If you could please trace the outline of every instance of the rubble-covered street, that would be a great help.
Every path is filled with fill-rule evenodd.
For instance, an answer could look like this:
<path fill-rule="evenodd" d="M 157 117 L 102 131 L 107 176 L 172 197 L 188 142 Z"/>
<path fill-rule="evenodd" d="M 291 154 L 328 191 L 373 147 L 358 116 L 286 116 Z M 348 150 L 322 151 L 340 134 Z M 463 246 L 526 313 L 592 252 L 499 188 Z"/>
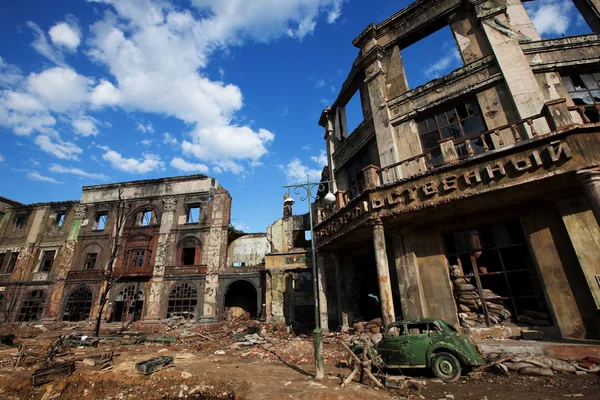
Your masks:
<path fill-rule="evenodd" d="M 525 397 L 529 399 L 562 399 L 571 397 L 594 398 L 600 389 L 600 377 L 597 372 L 576 372 L 570 363 L 562 364 L 566 372 L 550 371 L 549 376 L 525 375 L 515 371 L 516 361 L 538 363 L 538 369 L 544 369 L 541 357 L 522 355 L 520 360 L 510 360 L 504 355 L 491 355 L 509 368 L 491 367 L 486 372 L 475 372 L 464 376 L 456 383 L 447 384 L 422 370 L 408 371 L 405 388 L 381 390 L 366 382 L 362 384 L 356 379 L 346 387 L 340 387 L 342 376 L 348 376 L 347 356 L 339 341 L 350 342 L 356 335 L 332 333 L 324 336 L 326 371 L 325 381 L 316 382 L 311 378 L 314 370 L 312 338 L 295 334 L 284 325 L 262 324 L 256 321 L 236 322 L 202 325 L 174 319 L 159 325 L 132 324 L 125 332 L 116 325 L 107 325 L 98 339 L 87 337 L 93 326 L 86 323 L 74 325 L 59 323 L 48 325 L 25 324 L 2 327 L 1 335 L 15 334 L 14 346 L 2 345 L 0 352 L 0 397 L 4 399 L 170 399 L 175 398 L 208 399 L 483 399 L 501 399 Z M 53 349 L 48 367 L 74 362 L 75 370 L 71 375 L 58 373 L 51 381 L 34 386 L 31 381 L 32 374 L 43 365 Z M 156 357 L 172 357 L 172 362 L 162 365 L 147 375 L 136 372 L 136 363 Z M 595 371 L 597 365 L 588 361 L 587 369 Z M 57 348 L 56 343 L 62 340 L 63 345 Z"/>

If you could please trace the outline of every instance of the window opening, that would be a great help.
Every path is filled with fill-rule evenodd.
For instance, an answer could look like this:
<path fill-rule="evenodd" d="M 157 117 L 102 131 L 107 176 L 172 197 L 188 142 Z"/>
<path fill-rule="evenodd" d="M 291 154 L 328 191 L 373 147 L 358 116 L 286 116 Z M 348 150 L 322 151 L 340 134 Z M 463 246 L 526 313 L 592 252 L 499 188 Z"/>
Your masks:
<path fill-rule="evenodd" d="M 114 305 L 113 321 L 120 321 L 122 322 L 131 320 L 136 321 L 140 319 L 142 314 L 144 299 L 144 295 L 142 291 L 138 289 L 138 285 L 134 284 L 124 288 L 115 298 Z"/>
<path fill-rule="evenodd" d="M 2 268 L 4 263 L 5 257 L 5 253 L 0 253 L 0 271 L 4 271 L 3 270 Z"/>
<path fill-rule="evenodd" d="M 407 330 L 409 335 L 428 334 L 429 332 L 427 323 L 408 323 L 407 326 Z"/>
<path fill-rule="evenodd" d="M 66 215 L 67 214 L 63 212 L 59 212 L 56 214 L 55 221 L 55 225 L 58 227 L 62 227 L 64 223 Z"/>
<path fill-rule="evenodd" d="M 348 129 L 347 136 L 351 135 L 359 126 L 363 122 L 364 118 L 360 94 L 360 90 L 357 90 L 345 106 L 346 121 L 347 131 Z"/>
<path fill-rule="evenodd" d="M 99 230 L 100 231 L 105 229 L 106 225 L 107 217 L 108 213 L 102 212 L 104 213 L 97 213 L 95 217 L 94 231 L 95 230 Z"/>
<path fill-rule="evenodd" d="M 482 226 L 474 229 L 449 233 L 444 236 L 451 277 L 453 281 L 457 305 L 462 326 L 470 327 L 494 324 L 509 324 L 513 322 L 536 326 L 551 326 L 551 319 L 547 312 L 546 305 L 530 254 L 518 220 L 513 220 L 508 222 Z"/>
<path fill-rule="evenodd" d="M 153 216 L 153 212 L 150 210 L 149 210 L 141 213 L 141 226 L 147 226 L 151 225 L 153 221 L 152 222 Z"/>
<path fill-rule="evenodd" d="M 167 311 L 167 319 L 175 316 L 182 317 L 185 319 L 196 319 L 196 310 L 198 303 L 198 294 L 196 288 L 192 285 L 188 283 L 182 283 L 175 286 L 170 292 L 169 297 Z"/>
<path fill-rule="evenodd" d="M 93 300 L 93 296 L 91 290 L 86 286 L 81 286 L 72 292 L 66 300 L 65 309 L 63 316 L 63 321 L 80 321 L 88 319 L 91 311 Z"/>
<path fill-rule="evenodd" d="M 45 292 L 42 290 L 33 290 L 26 295 L 24 299 L 17 318 L 17 322 L 38 321 L 41 317 L 43 310 L 45 302 Z"/>
<path fill-rule="evenodd" d="M 405 48 L 401 49 L 401 55 L 403 62 L 409 88 L 415 88 L 424 84 L 430 81 L 441 77 L 464 65 L 451 30 L 449 26 L 445 26 L 440 29 Z M 410 62 L 410 60 L 419 60 L 419 62 Z"/>
<path fill-rule="evenodd" d="M 182 265 L 194 265 L 195 263 L 195 257 L 196 251 L 195 247 L 191 247 L 193 248 L 183 248 L 182 251 Z"/>
<path fill-rule="evenodd" d="M 52 250 L 48 251 L 44 251 L 43 254 L 42 260 L 39 271 L 42 272 L 50 272 L 55 256 L 56 252 L 55 250 Z"/>
<path fill-rule="evenodd" d="M 576 106 L 580 106 L 580 112 L 582 117 L 586 123 L 593 122 L 600 122 L 600 115 L 597 107 L 600 106 L 600 73 L 596 73 L 592 74 L 587 74 L 563 76 L 562 81 L 574 103 Z"/>
<path fill-rule="evenodd" d="M 85 270 L 94 269 L 96 264 L 98 253 L 87 253 L 85 258 L 85 262 L 84 267 Z"/>
<path fill-rule="evenodd" d="M 363 151 L 355 156 L 349 163 L 347 169 L 348 189 L 345 191 L 348 197 L 348 201 L 355 198 L 365 190 L 363 169 L 371 163 L 370 155 L 367 147 Z"/>
<path fill-rule="evenodd" d="M 246 266 L 246 263 L 244 262 L 233 262 L 232 265 L 234 267 L 242 267 Z"/>
<path fill-rule="evenodd" d="M 424 151 L 432 156 L 427 159 L 428 165 L 435 166 L 442 164 L 443 160 L 439 143 L 441 139 L 451 138 L 455 144 L 455 148 L 459 158 L 469 157 L 469 154 L 465 140 L 469 139 L 472 149 L 475 154 L 483 152 L 487 148 L 493 148 L 493 143 L 487 136 L 484 143 L 480 136 L 475 135 L 486 130 L 479 106 L 476 99 L 472 99 L 467 102 L 456 106 L 436 114 L 430 117 L 416 121 Z"/>
<path fill-rule="evenodd" d="M 313 272 L 308 271 L 304 272 L 297 272 L 293 274 L 294 284 L 294 290 L 298 292 L 310 292 L 313 290 L 312 273 Z"/>
<path fill-rule="evenodd" d="M 198 206 L 189 206 L 188 208 L 187 223 L 197 223 L 199 222 L 200 212 L 200 207 Z"/>
<path fill-rule="evenodd" d="M 306 239 L 305 230 L 293 230 L 292 234 L 293 244 L 293 248 L 306 248 L 311 246 L 310 241 Z"/>
<path fill-rule="evenodd" d="M 1 224 L 4 218 L 5 214 L 6 213 L 0 212 L 0 224 Z"/>
<path fill-rule="evenodd" d="M 27 221 L 27 215 L 23 214 L 20 214 L 15 217 L 14 225 L 14 229 L 17 230 L 23 229 Z"/>
<path fill-rule="evenodd" d="M 12 252 L 8 264 L 6 268 L 6 274 L 10 274 L 13 272 L 17 262 L 19 254 L 18 252 Z"/>
<path fill-rule="evenodd" d="M 144 265 L 144 260 L 145 250 L 134 250 L 130 253 L 132 253 L 131 260 L 131 266 L 140 267 Z"/>
<path fill-rule="evenodd" d="M 522 2 L 535 28 L 543 39 L 553 39 L 571 36 L 584 35 L 593 33 L 590 27 L 583 17 L 583 12 L 590 11 L 589 9 L 585 11 L 579 11 L 574 1 L 568 0 L 564 1 L 548 0 L 539 0 L 530 2 Z M 585 8 L 584 2 L 581 2 Z"/>

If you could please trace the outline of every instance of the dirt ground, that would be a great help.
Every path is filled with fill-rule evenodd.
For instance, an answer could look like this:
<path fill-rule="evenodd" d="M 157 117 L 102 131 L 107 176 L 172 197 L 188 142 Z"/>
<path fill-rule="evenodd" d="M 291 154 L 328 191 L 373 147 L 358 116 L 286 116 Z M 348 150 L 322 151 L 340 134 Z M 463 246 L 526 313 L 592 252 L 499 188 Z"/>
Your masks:
<path fill-rule="evenodd" d="M 505 376 L 486 373 L 463 377 L 458 383 L 445 384 L 426 374 L 415 374 L 413 378 L 425 381 L 424 389 L 382 390 L 355 381 L 348 387 L 340 387 L 341 376 L 349 374 L 349 369 L 338 367 L 346 357 L 334 334 L 325 339 L 326 376 L 324 381 L 316 382 L 311 378 L 314 368 L 312 357 L 312 343 L 309 338 L 295 336 L 280 328 L 268 327 L 274 343 L 249 344 L 231 339 L 239 327 L 224 324 L 211 326 L 212 331 L 196 327 L 187 330 L 189 338 L 181 337 L 171 345 L 153 343 L 137 344 L 125 344 L 121 341 L 108 341 L 99 344 L 97 348 L 71 348 L 69 352 L 58 355 L 58 359 L 113 350 L 117 354 L 110 370 L 98 371 L 78 361 L 74 374 L 37 387 L 31 387 L 30 376 L 39 365 L 34 364 L 14 368 L 5 365 L 0 371 L 0 399 L 41 399 L 45 400 L 68 399 L 239 399 L 408 399 L 412 400 L 431 399 L 562 399 L 573 397 L 600 399 L 600 376 L 591 373 L 583 376 L 557 374 L 553 377 L 527 377 L 516 374 Z M 39 349 L 50 347 L 57 337 L 74 328 L 37 328 L 29 326 L 19 329 L 16 342 Z M 135 362 L 163 355 L 175 357 L 172 366 L 147 376 L 135 372 Z M 195 336 L 189 332 L 201 332 L 202 337 Z M 172 332 L 181 335 L 181 330 Z M 6 332 L 3 326 L 0 333 Z"/>

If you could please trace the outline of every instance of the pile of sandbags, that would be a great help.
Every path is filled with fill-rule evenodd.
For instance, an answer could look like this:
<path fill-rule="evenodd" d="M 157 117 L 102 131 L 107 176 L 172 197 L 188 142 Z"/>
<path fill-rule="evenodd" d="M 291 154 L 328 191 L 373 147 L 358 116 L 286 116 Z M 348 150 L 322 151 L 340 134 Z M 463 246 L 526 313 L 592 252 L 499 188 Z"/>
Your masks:
<path fill-rule="evenodd" d="M 470 283 L 470 278 L 464 278 L 462 269 L 459 266 L 455 265 L 450 267 L 450 272 L 454 288 L 455 297 L 459 311 L 459 319 L 463 327 L 475 327 L 485 324 L 482 300 L 475 286 Z M 500 297 L 492 291 L 488 289 L 482 289 L 482 295 L 487 305 L 490 321 L 495 324 L 499 324 L 505 321 L 510 321 L 512 316 L 510 311 L 506 309 Z"/>
<path fill-rule="evenodd" d="M 523 310 L 521 314 L 518 317 L 518 322 L 521 323 L 532 326 L 543 327 L 548 327 L 552 325 L 550 315 L 546 313 L 537 311 L 527 310 Z"/>
<path fill-rule="evenodd" d="M 377 318 L 367 322 L 363 321 L 354 323 L 353 327 L 356 334 L 357 333 L 363 333 L 363 332 L 367 333 L 376 334 L 381 333 L 382 327 L 382 318 Z"/>

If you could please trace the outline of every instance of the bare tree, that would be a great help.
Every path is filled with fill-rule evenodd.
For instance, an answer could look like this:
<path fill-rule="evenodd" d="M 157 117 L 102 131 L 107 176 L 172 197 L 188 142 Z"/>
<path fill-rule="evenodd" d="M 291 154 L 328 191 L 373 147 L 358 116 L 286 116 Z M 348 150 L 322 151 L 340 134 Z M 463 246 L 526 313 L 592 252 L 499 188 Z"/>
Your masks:
<path fill-rule="evenodd" d="M 118 200 L 115 211 L 115 224 L 114 237 L 112 241 L 111 253 L 105 268 L 102 269 L 102 274 L 103 278 L 101 288 L 101 292 L 99 302 L 99 308 L 94 331 L 94 336 L 99 336 L 100 329 L 104 308 L 108 300 L 108 294 L 121 276 L 115 276 L 114 269 L 116 260 L 120 254 L 120 237 L 123 226 L 125 222 L 128 207 L 122 197 L 123 189 L 119 186 L 118 193 Z"/>

